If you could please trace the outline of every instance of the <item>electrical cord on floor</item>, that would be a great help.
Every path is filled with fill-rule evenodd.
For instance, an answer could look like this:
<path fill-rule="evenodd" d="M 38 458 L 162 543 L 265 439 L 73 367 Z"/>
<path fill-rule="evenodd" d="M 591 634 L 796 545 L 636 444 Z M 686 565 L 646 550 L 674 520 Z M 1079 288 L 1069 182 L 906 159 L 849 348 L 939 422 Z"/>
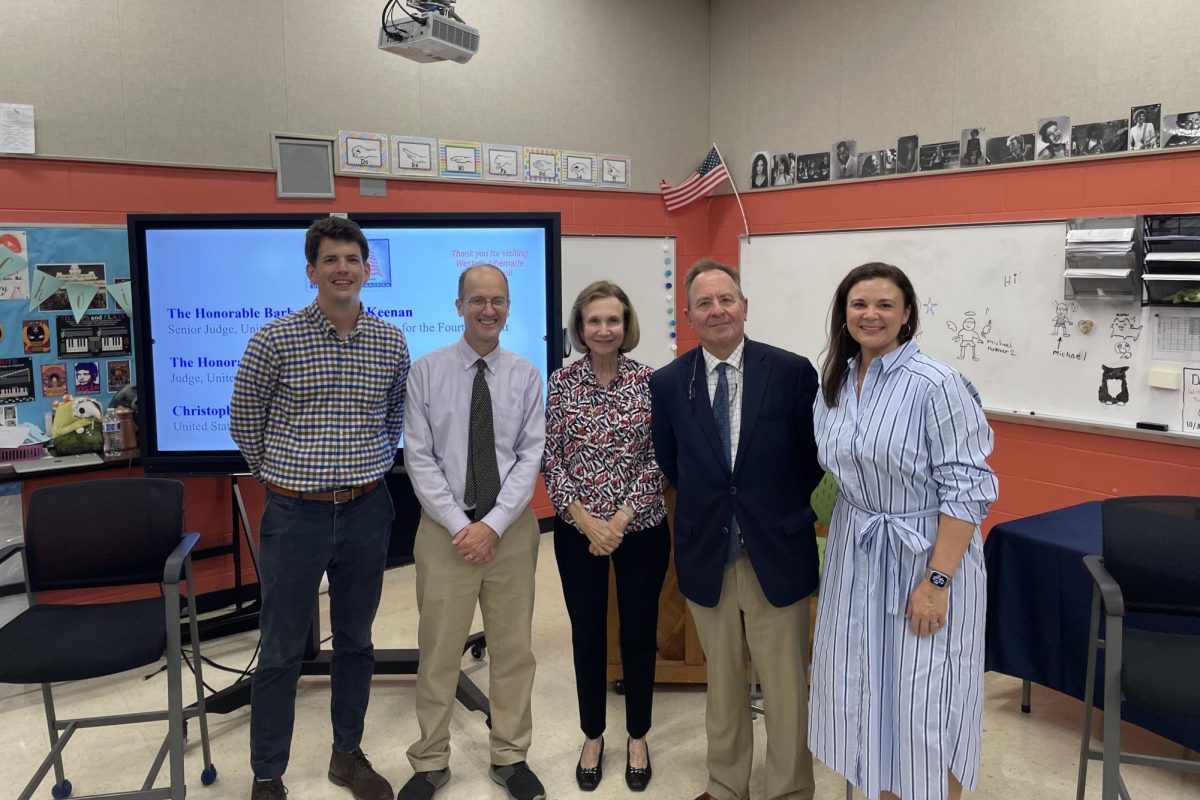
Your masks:
<path fill-rule="evenodd" d="M 219 670 L 237 675 L 239 679 L 249 678 L 254 672 L 254 664 L 260 651 L 261 637 L 256 643 L 255 647 L 247 664 L 243 669 L 239 669 L 221 664 L 202 654 L 200 656 L 202 663 Z M 186 649 L 181 654 L 190 671 L 195 675 L 195 669 Z M 166 670 L 166 665 L 162 664 L 159 668 L 144 676 L 143 680 L 148 680 Z M 202 682 L 203 687 L 211 694 L 218 692 L 206 682 Z"/>

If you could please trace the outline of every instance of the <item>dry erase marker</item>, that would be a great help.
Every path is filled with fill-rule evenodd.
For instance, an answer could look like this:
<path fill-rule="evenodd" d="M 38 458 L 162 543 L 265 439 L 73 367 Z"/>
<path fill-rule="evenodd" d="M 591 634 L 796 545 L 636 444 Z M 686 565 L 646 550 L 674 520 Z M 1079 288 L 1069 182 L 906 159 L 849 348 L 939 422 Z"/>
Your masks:
<path fill-rule="evenodd" d="M 1160 423 L 1146 422 L 1136 422 L 1136 428 L 1140 429 L 1164 432 L 1168 432 L 1168 425 Z"/>

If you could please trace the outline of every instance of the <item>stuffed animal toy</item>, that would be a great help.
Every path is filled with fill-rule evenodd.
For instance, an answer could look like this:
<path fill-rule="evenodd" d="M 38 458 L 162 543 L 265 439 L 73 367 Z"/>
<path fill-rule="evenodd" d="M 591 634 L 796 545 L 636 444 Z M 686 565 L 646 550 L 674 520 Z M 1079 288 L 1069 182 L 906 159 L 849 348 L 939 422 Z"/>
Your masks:
<path fill-rule="evenodd" d="M 51 434 L 54 448 L 57 455 L 68 455 L 91 452 L 103 452 L 103 414 L 100 404 L 94 399 L 87 397 L 74 398 L 70 395 L 64 395 L 61 401 L 56 401 L 51 405 L 54 409 L 54 416 Z"/>

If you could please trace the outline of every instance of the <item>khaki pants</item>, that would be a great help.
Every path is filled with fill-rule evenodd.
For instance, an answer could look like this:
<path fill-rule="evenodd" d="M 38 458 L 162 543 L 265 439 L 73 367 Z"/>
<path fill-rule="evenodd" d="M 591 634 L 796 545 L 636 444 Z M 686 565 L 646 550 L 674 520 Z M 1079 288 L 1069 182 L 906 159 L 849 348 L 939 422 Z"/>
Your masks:
<path fill-rule="evenodd" d="M 417 598 L 419 614 L 418 643 L 420 656 L 416 689 L 416 711 L 422 737 L 407 750 L 413 771 L 440 770 L 448 766 L 450 754 L 449 726 L 456 695 L 464 644 L 469 634 L 477 601 L 481 607 L 490 661 L 489 695 L 491 710 L 490 755 L 492 764 L 506 765 L 525 760 L 532 736 L 531 694 L 536 664 L 531 648 L 531 628 L 539 529 L 532 510 L 527 508 L 500 538 L 493 561 L 475 566 L 458 555 L 451 542 L 453 534 L 423 514 L 416 534 L 414 553 L 417 575 Z"/>
<path fill-rule="evenodd" d="M 725 571 L 719 603 L 714 609 L 688 602 L 707 661 L 708 684 L 706 714 L 708 783 L 707 792 L 719 800 L 747 800 L 753 752 L 753 734 L 746 660 L 748 651 L 762 686 L 767 738 L 765 787 L 768 800 L 812 800 L 815 789 L 812 760 L 807 741 L 807 695 L 806 666 L 810 608 L 809 597 L 783 608 L 773 607 L 765 597 L 747 555 L 743 552 Z"/>

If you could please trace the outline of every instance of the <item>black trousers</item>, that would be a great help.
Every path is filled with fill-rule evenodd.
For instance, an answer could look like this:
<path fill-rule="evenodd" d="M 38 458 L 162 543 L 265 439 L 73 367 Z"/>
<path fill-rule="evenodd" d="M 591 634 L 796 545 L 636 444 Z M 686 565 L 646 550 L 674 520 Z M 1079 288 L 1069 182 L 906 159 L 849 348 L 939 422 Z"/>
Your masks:
<path fill-rule="evenodd" d="M 572 630 L 572 640 L 581 729 L 588 738 L 598 738 L 606 729 L 607 615 L 610 559 L 615 572 L 620 628 L 620 641 L 625 690 L 627 732 L 631 738 L 643 738 L 651 727 L 659 597 L 669 561 L 670 541 L 666 520 L 648 529 L 629 532 L 611 556 L 593 556 L 588 551 L 589 539 L 575 527 L 556 515 L 554 533 L 555 553 Z"/>

